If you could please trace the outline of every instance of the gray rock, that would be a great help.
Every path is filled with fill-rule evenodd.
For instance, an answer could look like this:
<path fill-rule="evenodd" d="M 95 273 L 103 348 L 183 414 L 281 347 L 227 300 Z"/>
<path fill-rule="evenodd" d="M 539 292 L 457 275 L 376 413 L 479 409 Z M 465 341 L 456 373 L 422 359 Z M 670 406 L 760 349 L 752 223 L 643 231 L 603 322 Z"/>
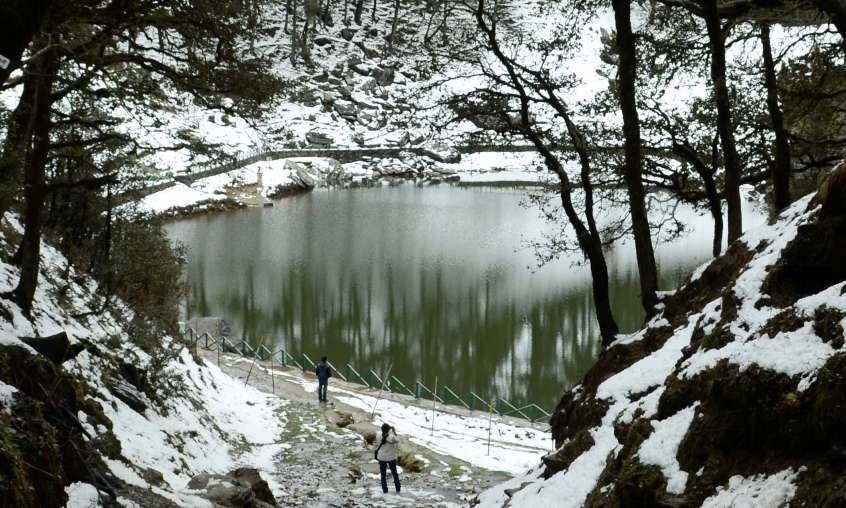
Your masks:
<path fill-rule="evenodd" d="M 330 45 L 333 43 L 333 39 L 327 36 L 322 35 L 318 35 L 320 36 L 316 36 L 313 40 L 313 43 L 317 46 L 325 46 Z"/>
<path fill-rule="evenodd" d="M 311 77 L 312 80 L 318 83 L 324 83 L 329 81 L 329 77 L 328 73 L 324 70 L 321 74 L 317 74 Z"/>
<path fill-rule="evenodd" d="M 205 489 L 209 482 L 211 478 L 209 474 L 204 472 L 197 475 L 192 478 L 187 485 L 187 488 L 193 490 L 198 490 Z"/>
<path fill-rule="evenodd" d="M 422 148 L 422 154 L 436 161 L 444 163 L 457 163 L 461 161 L 461 154 L 453 148 L 445 145 L 433 145 Z"/>
<path fill-rule="evenodd" d="M 408 83 L 408 79 L 401 73 L 397 72 L 395 72 L 394 77 L 394 84 L 403 85 Z"/>
<path fill-rule="evenodd" d="M 409 133 L 405 129 L 400 131 L 396 131 L 387 136 L 386 141 L 389 145 L 402 146 L 408 144 L 410 137 Z"/>
<path fill-rule="evenodd" d="M 378 85 L 377 80 L 371 77 L 368 77 L 359 84 L 358 88 L 363 91 L 369 91 L 375 89 Z"/>
<path fill-rule="evenodd" d="M 346 27 L 341 29 L 340 33 L 341 37 L 347 41 L 351 41 L 357 32 L 357 29 Z"/>
<path fill-rule="evenodd" d="M 206 491 L 208 500 L 224 507 L 233 507 L 237 508 L 254 506 L 255 497 L 253 491 L 248 483 L 235 480 L 221 479 L 212 479 L 207 486 Z"/>
<path fill-rule="evenodd" d="M 135 387 L 123 379 L 111 377 L 109 381 L 109 388 L 113 395 L 125 403 L 131 408 L 137 412 L 143 414 L 147 407 L 146 397 L 138 391 Z"/>
<path fill-rule="evenodd" d="M 361 108 L 372 109 L 379 109 L 379 106 L 375 103 L 370 101 L 369 97 L 361 93 L 351 96 L 352 103 L 353 101 L 357 106 Z"/>
<path fill-rule="evenodd" d="M 337 100 L 333 105 L 334 110 L 343 118 L 355 121 L 358 114 L 358 110 L 357 106 L 353 103 L 348 101 L 342 100 Z"/>
<path fill-rule="evenodd" d="M 162 473 L 157 470 L 151 468 L 147 468 L 143 470 L 142 477 L 148 484 L 155 486 L 162 486 L 165 482 L 164 478 Z"/>
<path fill-rule="evenodd" d="M 328 134 L 321 132 L 317 130 L 312 130 L 306 133 L 306 139 L 310 144 L 315 145 L 328 146 L 332 145 L 334 140 Z"/>
<path fill-rule="evenodd" d="M 349 66 L 355 72 L 363 76 L 369 76 L 374 70 L 368 65 L 360 63 L 355 64 Z"/>
<path fill-rule="evenodd" d="M 373 73 L 374 76 L 378 84 L 382 86 L 386 86 L 394 83 L 395 73 L 394 69 L 390 68 L 377 68 Z"/>
<path fill-rule="evenodd" d="M 362 63 L 361 57 L 358 55 L 353 54 L 355 55 L 350 55 L 347 59 L 347 66 L 350 67 L 354 66 Z"/>
<path fill-rule="evenodd" d="M 277 503 L 266 481 L 262 479 L 258 471 L 254 468 L 242 467 L 230 472 L 228 476 L 236 480 L 250 485 L 252 491 L 257 500 L 276 506 Z"/>
<path fill-rule="evenodd" d="M 313 188 L 317 185 L 318 181 L 316 177 L 310 173 L 308 169 L 301 165 L 298 166 L 295 176 L 298 184 L 304 188 Z"/>

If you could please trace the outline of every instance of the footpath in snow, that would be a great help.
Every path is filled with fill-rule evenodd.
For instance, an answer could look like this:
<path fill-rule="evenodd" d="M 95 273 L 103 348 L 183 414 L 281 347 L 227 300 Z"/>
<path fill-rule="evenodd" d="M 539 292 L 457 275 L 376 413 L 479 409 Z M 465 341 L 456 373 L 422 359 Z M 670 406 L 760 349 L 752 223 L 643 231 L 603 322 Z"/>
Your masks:
<path fill-rule="evenodd" d="M 249 386 L 264 392 L 272 392 L 286 400 L 286 430 L 289 446 L 278 460 L 279 468 L 260 467 L 284 505 L 329 506 L 466 506 L 481 490 L 539 463 L 540 457 L 551 449 L 551 442 L 544 424 L 536 424 L 437 404 L 434 414 L 430 402 L 386 392 L 380 398 L 378 391 L 334 379 L 330 381 L 328 404 L 318 404 L 316 379 L 295 369 L 275 366 L 273 379 L 268 364 L 225 354 L 221 359 L 221 370 L 242 381 L 249 375 Z M 401 438 L 401 453 L 410 453 L 423 468 L 418 474 L 400 469 L 403 482 L 403 494 L 383 497 L 379 485 L 377 464 L 372 458 L 372 446 L 365 443 L 364 435 L 376 432 L 383 421 L 393 425 Z M 209 363 L 218 361 L 215 353 L 199 350 Z"/>

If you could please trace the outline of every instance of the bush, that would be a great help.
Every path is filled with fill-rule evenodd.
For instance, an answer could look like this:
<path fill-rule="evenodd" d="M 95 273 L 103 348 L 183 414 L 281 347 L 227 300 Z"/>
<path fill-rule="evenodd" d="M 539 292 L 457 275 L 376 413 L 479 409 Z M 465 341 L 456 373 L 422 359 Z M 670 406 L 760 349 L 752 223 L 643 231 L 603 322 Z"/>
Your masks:
<path fill-rule="evenodd" d="M 174 247 L 165 235 L 160 225 L 156 223 L 127 221 L 115 224 L 111 250 L 113 254 L 110 259 L 105 272 L 101 276 L 109 289 L 130 305 L 137 315 L 129 327 L 131 339 L 148 352 L 155 348 L 163 335 L 168 334 L 176 336 L 178 332 L 179 303 L 185 292 L 185 285 L 182 279 L 182 272 L 185 261 L 185 250 L 181 245 Z"/>
<path fill-rule="evenodd" d="M 407 472 L 411 472 L 418 473 L 422 471 L 425 466 L 424 462 L 416 457 L 413 453 L 407 453 L 403 453 L 398 456 L 397 463 Z"/>

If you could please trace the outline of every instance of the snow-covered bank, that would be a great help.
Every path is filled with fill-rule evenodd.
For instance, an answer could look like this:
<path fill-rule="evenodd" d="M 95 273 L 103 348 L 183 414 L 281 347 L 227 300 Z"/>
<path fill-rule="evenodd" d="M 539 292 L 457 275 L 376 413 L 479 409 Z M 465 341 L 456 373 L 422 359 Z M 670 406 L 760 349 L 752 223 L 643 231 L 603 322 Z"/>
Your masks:
<path fill-rule="evenodd" d="M 747 506 L 840 506 L 846 494 L 835 480 L 844 474 L 843 462 L 829 460 L 829 450 L 842 442 L 844 358 L 844 329 L 846 325 L 846 274 L 842 268 L 844 228 L 843 179 L 846 169 L 842 165 L 819 194 L 798 200 L 773 223 L 747 232 L 726 254 L 696 271 L 688 285 L 664 297 L 661 312 L 642 331 L 621 337 L 598 360 L 579 386 L 564 395 L 552 418 L 552 431 L 558 448 L 528 472 L 482 494 L 482 507 L 587 506 L 619 505 L 636 498 L 644 506 L 669 504 L 716 507 Z"/>
<path fill-rule="evenodd" d="M 178 214 L 183 210 L 200 211 L 207 207 L 214 208 L 214 204 L 230 200 L 243 204 L 263 203 L 267 198 L 309 190 L 316 187 L 341 187 L 359 185 L 380 185 L 406 181 L 411 182 L 434 183 L 444 181 L 480 184 L 515 183 L 530 185 L 546 182 L 549 177 L 536 152 L 489 152 L 468 154 L 457 163 L 444 163 L 409 153 L 407 157 L 378 159 L 345 163 L 321 157 L 304 157 L 257 162 L 231 171 L 199 179 L 188 184 L 175 181 L 172 186 L 142 198 L 137 205 L 141 211 L 153 214 Z"/>
<path fill-rule="evenodd" d="M 223 474 L 239 466 L 270 467 L 257 459 L 277 454 L 289 445 L 279 440 L 286 421 L 278 414 L 285 406 L 285 402 L 237 382 L 214 366 L 198 363 L 183 343 L 170 338 L 163 338 L 162 350 L 151 355 L 124 339 L 124 327 L 133 314 L 118 302 L 111 311 L 96 311 L 98 288 L 94 282 L 77 274 L 60 253 L 46 243 L 42 247 L 42 269 L 31 322 L 12 303 L 3 299 L 0 305 L 10 315 L 0 319 L 0 347 L 4 355 L 16 348 L 36 357 L 41 356 L 21 341 L 20 337 L 48 336 L 61 331 L 67 332 L 72 345 L 78 344 L 85 347 L 77 356 L 64 362 L 60 367 L 84 388 L 85 395 L 81 409 L 74 415 L 84 433 L 83 441 L 101 453 L 103 473 L 108 473 L 118 480 L 91 485 L 95 477 L 73 482 L 66 490 L 73 506 L 89 506 L 93 493 L 111 486 L 119 501 L 133 507 L 133 485 L 182 506 L 211 506 L 204 494 L 186 488 L 190 478 L 202 472 Z M 5 410 L 15 418 L 23 402 L 40 394 L 27 393 L 27 384 L 16 390 L 5 383 L 22 383 L 22 376 L 12 374 L 4 383 L 2 402 Z M 17 279 L 18 268 L 0 262 L 0 292 L 10 291 Z M 21 229 L 15 217 L 7 213 L 5 236 Z M 142 379 L 155 378 L 157 382 L 142 385 L 126 372 L 144 373 Z M 86 474 L 82 471 L 65 470 L 68 480 Z M 7 364 L 2 371 L 8 375 L 14 368 Z M 66 276 L 77 282 L 66 284 Z M 8 249 L 4 236 L 1 243 Z"/>

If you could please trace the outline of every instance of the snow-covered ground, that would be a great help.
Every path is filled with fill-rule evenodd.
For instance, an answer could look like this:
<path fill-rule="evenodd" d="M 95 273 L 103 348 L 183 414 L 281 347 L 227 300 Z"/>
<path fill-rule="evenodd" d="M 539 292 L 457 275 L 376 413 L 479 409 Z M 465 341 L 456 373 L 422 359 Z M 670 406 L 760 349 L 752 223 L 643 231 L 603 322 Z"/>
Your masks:
<path fill-rule="evenodd" d="M 694 332 L 699 326 L 709 335 L 722 320 L 724 300 L 718 297 L 690 315 L 657 350 L 606 379 L 596 389 L 595 398 L 609 405 L 599 425 L 589 430 L 594 443 L 563 470 L 545 478 L 544 467 L 537 467 L 482 494 L 480 507 L 540 507 L 544 506 L 579 507 L 596 487 L 609 460 L 621 452 L 622 445 L 614 431 L 616 425 L 630 423 L 635 416 L 649 420 L 657 414 L 659 401 L 671 376 L 687 379 L 725 363 L 738 366 L 741 373 L 752 366 L 792 378 L 799 393 L 812 387 L 819 370 L 840 350 L 817 335 L 813 322 L 814 313 L 823 306 L 842 312 L 846 311 L 846 298 L 843 294 L 844 283 L 836 284 L 818 293 L 798 300 L 791 308 L 801 319 L 811 321 L 791 331 L 780 331 L 773 336 L 766 332 L 766 324 L 786 308 L 762 303 L 765 279 L 801 226 L 812 221 L 819 208 L 809 209 L 810 195 L 797 201 L 774 222 L 749 231 L 740 240 L 756 252 L 750 262 L 743 267 L 731 290 L 738 301 L 737 317 L 729 325 L 734 338 L 722 347 L 708 348 L 697 346 L 682 362 L 683 350 L 691 347 Z M 676 495 L 684 494 L 689 475 L 697 472 L 682 470 L 676 457 L 680 445 L 693 421 L 703 416 L 698 401 L 662 420 L 651 420 L 652 432 L 640 446 L 637 455 L 641 464 L 658 466 L 666 480 L 666 493 Z M 771 507 L 788 505 L 796 490 L 795 481 L 799 472 L 788 469 L 776 475 L 759 475 L 749 478 L 737 476 L 704 503 L 710 508 L 742 506 Z M 660 313 L 641 332 L 621 337 L 612 348 L 641 341 L 648 330 L 670 326 Z M 577 386 L 574 391 L 576 401 L 586 396 Z M 694 280 L 702 276 L 703 268 L 693 275 Z M 846 326 L 846 318 L 839 325 Z"/>
<path fill-rule="evenodd" d="M 374 421 L 387 423 L 395 427 L 399 433 L 408 436 L 414 443 L 443 455 L 453 457 L 482 468 L 516 474 L 537 463 L 542 455 L 550 451 L 552 445 L 549 434 L 541 424 L 532 425 L 527 422 L 519 424 L 515 421 L 479 411 L 472 415 L 458 413 L 456 409 L 437 403 L 433 406 L 425 401 L 416 402 L 408 401 L 406 397 L 387 392 L 380 395 L 371 390 L 355 389 L 345 383 L 332 383 L 332 398 L 346 405 L 374 414 Z M 286 372 L 277 372 L 276 375 L 302 386 L 307 392 L 317 393 L 317 382 Z"/>
<path fill-rule="evenodd" d="M 189 207 L 230 198 L 241 199 L 247 197 L 240 191 L 246 186 L 250 192 L 265 198 L 273 195 L 281 188 L 308 188 L 310 183 L 319 187 L 351 184 L 363 181 L 374 183 L 391 179 L 393 171 L 423 175 L 427 178 L 454 177 L 451 181 L 481 184 L 491 184 L 501 182 L 531 185 L 548 181 L 550 177 L 537 154 L 533 152 L 482 152 L 465 155 L 459 163 L 448 164 L 415 157 L 409 160 L 387 158 L 381 161 L 339 163 L 332 159 L 316 157 L 303 157 L 257 162 L 235 170 L 197 180 L 189 185 L 175 181 L 172 186 L 142 198 L 137 205 L 140 210 L 154 214 L 162 214 L 174 209 Z"/>

